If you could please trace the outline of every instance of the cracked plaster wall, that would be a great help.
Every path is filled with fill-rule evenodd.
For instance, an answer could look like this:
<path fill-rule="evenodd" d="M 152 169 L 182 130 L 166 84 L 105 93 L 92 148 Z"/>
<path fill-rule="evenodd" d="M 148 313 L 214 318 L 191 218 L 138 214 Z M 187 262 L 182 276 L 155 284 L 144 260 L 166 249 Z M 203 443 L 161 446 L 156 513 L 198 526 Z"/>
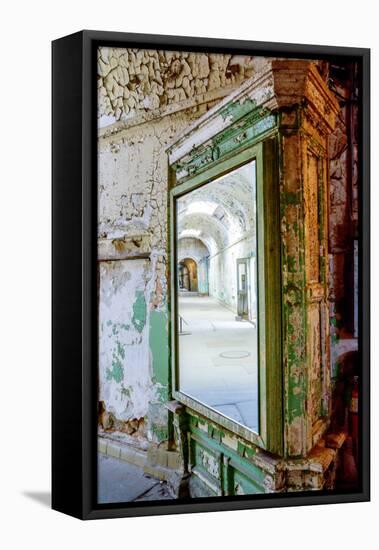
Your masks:
<path fill-rule="evenodd" d="M 167 439 L 167 411 L 164 406 L 168 393 L 168 371 L 167 250 L 167 159 L 165 148 L 177 134 L 252 73 L 254 65 L 253 58 L 224 55 L 212 55 L 102 48 L 98 55 L 99 127 L 98 157 L 98 238 L 100 310 L 99 315 L 100 343 L 99 372 L 99 399 L 115 420 L 107 428 L 114 428 L 116 419 L 118 429 L 130 433 L 130 424 L 138 420 L 143 428 L 143 436 L 158 443 Z"/>
<path fill-rule="evenodd" d="M 137 112 L 159 109 L 222 88 L 234 87 L 253 74 L 255 61 L 252 57 L 221 54 L 213 54 L 131 49 L 102 47 L 98 49 L 98 98 L 100 125 L 133 117 Z"/>
<path fill-rule="evenodd" d="M 170 116 L 128 129 L 115 139 L 99 141 L 98 239 L 102 260 L 100 264 L 100 391 L 99 399 L 105 402 L 105 407 L 118 419 L 127 423 L 135 419 L 144 419 L 149 439 L 158 441 L 167 438 L 167 412 L 162 403 L 166 400 L 168 388 L 167 287 L 166 269 L 167 253 L 167 164 L 163 148 L 178 130 L 186 126 L 190 117 L 178 114 Z M 111 364 L 116 353 L 116 370 Z M 108 298 L 102 305 L 102 296 Z"/>
<path fill-rule="evenodd" d="M 103 48 L 99 53 L 98 63 L 99 121 L 99 221 L 100 295 L 106 297 L 100 309 L 100 379 L 99 398 L 115 417 L 127 423 L 135 419 L 146 419 L 148 438 L 158 442 L 167 438 L 167 414 L 163 405 L 168 391 L 167 277 L 167 160 L 164 148 L 182 130 L 245 79 L 262 63 L 262 59 L 231 56 L 131 50 Z M 357 139 L 354 144 L 352 178 L 347 169 L 349 160 L 346 147 L 347 111 L 343 110 L 330 146 L 331 206 L 330 214 L 331 290 L 336 302 L 344 300 L 347 288 L 343 265 L 350 249 L 351 237 L 343 244 L 350 222 L 357 222 Z M 338 357 L 339 331 L 332 333 L 332 357 Z M 332 327 L 340 322 L 344 312 L 331 308 Z M 355 111 L 352 123 L 357 127 Z"/>

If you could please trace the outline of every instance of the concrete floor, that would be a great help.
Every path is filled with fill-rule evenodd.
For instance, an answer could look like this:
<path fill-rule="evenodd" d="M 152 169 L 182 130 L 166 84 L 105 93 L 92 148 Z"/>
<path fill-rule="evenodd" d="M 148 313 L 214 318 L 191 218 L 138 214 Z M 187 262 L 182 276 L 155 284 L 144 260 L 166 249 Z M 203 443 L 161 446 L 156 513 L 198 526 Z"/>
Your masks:
<path fill-rule="evenodd" d="M 258 431 L 257 364 L 257 329 L 247 321 L 236 321 L 235 314 L 212 297 L 186 296 L 180 295 L 179 300 L 179 314 L 184 318 L 183 330 L 189 334 L 179 335 L 180 390 L 213 409 L 255 431 Z"/>
<path fill-rule="evenodd" d="M 143 501 L 164 500 L 173 499 L 173 497 L 168 489 L 167 484 L 156 479 L 145 475 L 142 468 L 118 459 L 98 453 L 98 503 L 115 503 L 120 502 Z"/>

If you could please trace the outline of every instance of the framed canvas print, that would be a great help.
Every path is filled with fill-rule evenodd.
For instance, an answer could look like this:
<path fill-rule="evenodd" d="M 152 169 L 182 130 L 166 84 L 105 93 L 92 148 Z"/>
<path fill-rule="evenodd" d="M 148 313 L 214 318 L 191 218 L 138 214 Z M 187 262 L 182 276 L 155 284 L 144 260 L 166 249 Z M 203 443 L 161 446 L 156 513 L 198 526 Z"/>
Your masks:
<path fill-rule="evenodd" d="M 329 503 L 367 501 L 369 497 L 369 50 L 365 49 L 85 31 L 53 41 L 53 508 L 83 519 Z"/>

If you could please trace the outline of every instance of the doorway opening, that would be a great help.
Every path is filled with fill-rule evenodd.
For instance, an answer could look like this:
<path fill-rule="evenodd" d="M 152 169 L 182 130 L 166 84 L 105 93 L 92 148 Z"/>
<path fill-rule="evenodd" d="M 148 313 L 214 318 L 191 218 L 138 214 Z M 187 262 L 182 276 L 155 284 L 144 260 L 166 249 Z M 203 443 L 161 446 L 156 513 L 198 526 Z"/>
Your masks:
<path fill-rule="evenodd" d="M 257 281 L 256 273 L 257 241 L 256 166 L 253 160 L 182 195 L 176 200 L 176 229 L 178 297 L 177 305 L 178 329 L 177 351 L 179 358 L 180 389 L 183 393 L 229 418 L 254 431 L 258 430 Z"/>
<path fill-rule="evenodd" d="M 185 258 L 179 262 L 178 267 L 178 274 L 179 290 L 183 292 L 198 292 L 198 274 L 197 263 L 191 258 Z"/>

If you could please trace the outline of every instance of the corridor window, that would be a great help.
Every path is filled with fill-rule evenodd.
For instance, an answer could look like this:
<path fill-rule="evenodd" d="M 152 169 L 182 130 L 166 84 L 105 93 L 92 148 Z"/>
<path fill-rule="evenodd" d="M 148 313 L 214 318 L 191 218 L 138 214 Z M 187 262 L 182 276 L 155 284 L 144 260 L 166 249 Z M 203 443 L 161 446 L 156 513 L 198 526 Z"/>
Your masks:
<path fill-rule="evenodd" d="M 177 197 L 175 203 L 175 245 L 176 327 L 178 386 L 179 391 L 225 417 L 257 433 L 259 425 L 258 380 L 259 360 L 258 345 L 257 228 L 256 161 L 252 160 L 246 164 L 201 185 Z"/>

